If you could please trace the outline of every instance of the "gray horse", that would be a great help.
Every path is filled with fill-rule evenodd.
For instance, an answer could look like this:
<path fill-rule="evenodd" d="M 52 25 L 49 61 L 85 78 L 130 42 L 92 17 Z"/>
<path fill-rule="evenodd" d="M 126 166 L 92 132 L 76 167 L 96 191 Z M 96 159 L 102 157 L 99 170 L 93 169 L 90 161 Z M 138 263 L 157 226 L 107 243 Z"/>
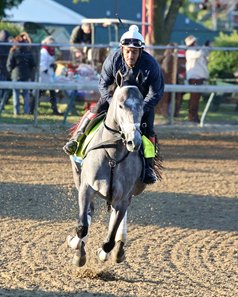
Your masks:
<path fill-rule="evenodd" d="M 141 121 L 143 113 L 143 97 L 139 89 L 143 78 L 140 72 L 136 78 L 129 77 L 125 78 L 118 72 L 116 78 L 116 88 L 105 119 L 103 123 L 87 148 L 82 167 L 71 157 L 74 181 L 78 191 L 79 217 L 75 237 L 68 235 L 67 240 L 68 245 L 76 251 L 73 259 L 73 263 L 81 268 L 86 262 L 86 256 L 85 245 L 91 220 L 91 206 L 96 193 L 106 200 L 111 209 L 111 213 L 107 237 L 102 246 L 97 252 L 98 256 L 101 261 L 106 261 L 111 253 L 113 258 L 116 263 L 122 262 L 125 258 L 124 244 L 127 238 L 127 209 L 131 201 L 132 196 L 140 194 L 144 190 L 146 185 L 141 180 L 141 176 L 143 169 L 143 163 L 139 152 L 142 142 L 142 137 L 140 129 Z"/>

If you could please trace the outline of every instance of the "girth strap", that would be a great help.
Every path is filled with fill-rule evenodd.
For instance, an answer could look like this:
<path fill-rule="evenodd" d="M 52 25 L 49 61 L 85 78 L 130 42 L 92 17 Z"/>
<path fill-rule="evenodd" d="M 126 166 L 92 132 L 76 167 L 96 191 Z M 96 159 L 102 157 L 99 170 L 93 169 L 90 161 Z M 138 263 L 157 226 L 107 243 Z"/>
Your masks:
<path fill-rule="evenodd" d="M 108 210 L 109 212 L 112 200 L 112 190 L 113 180 L 113 176 L 114 168 L 120 163 L 126 159 L 130 152 L 128 150 L 126 153 L 121 159 L 117 160 L 114 159 L 110 157 L 109 153 L 105 150 L 107 157 L 109 165 L 111 169 L 110 179 L 108 195 L 107 194 L 108 200 L 107 204 L 108 206 Z"/>

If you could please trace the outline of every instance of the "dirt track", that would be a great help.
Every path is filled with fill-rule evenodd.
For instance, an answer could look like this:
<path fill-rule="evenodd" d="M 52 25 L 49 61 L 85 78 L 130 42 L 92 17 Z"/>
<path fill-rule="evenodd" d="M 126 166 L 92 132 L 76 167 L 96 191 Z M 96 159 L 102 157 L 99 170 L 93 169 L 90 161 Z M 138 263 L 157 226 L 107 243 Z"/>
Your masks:
<path fill-rule="evenodd" d="M 134 199 L 129 210 L 129 221 L 128 228 L 129 238 L 126 251 L 126 261 L 118 266 L 111 263 L 99 264 L 95 256 L 95 252 L 105 238 L 108 218 L 104 202 L 98 198 L 96 210 L 87 247 L 89 259 L 85 268 L 79 269 L 72 267 L 71 262 L 73 253 L 65 244 L 65 237 L 73 232 L 77 211 L 76 191 L 73 184 L 69 160 L 61 150 L 66 138 L 66 133 L 61 130 L 47 131 L 37 130 L 32 134 L 18 128 L 16 132 L 0 130 L 0 207 L 1 221 L 0 296 L 21 296 L 52 297 L 61 296 L 74 297 L 79 296 L 132 297 L 162 296 L 167 297 L 188 296 L 199 297 L 238 297 L 238 144 L 238 132 L 214 133 L 178 133 L 161 129 L 160 140 L 165 169 L 162 182 L 149 188 L 140 196 Z"/>

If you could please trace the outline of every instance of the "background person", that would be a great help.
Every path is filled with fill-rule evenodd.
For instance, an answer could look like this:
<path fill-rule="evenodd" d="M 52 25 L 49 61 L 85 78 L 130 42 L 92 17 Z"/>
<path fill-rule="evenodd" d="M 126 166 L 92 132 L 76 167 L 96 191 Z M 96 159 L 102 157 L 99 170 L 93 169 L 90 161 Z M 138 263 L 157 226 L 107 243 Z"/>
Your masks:
<path fill-rule="evenodd" d="M 9 81 L 10 79 L 10 75 L 7 69 L 7 62 L 9 51 L 11 47 L 10 45 L 0 45 L 0 81 Z M 0 113 L 3 109 L 5 104 L 10 97 L 11 95 L 11 91 L 7 89 L 0 89 Z M 10 33 L 6 30 L 1 30 L 0 33 L 0 42 L 3 43 L 8 43 L 9 41 Z"/>
<path fill-rule="evenodd" d="M 194 85 L 202 85 L 209 77 L 208 64 L 208 60 L 209 50 L 205 47 L 201 49 L 194 49 L 194 47 L 198 45 L 197 42 L 197 38 L 191 35 L 185 39 L 185 43 L 188 48 L 185 55 L 186 57 L 186 78 L 189 84 Z M 191 93 L 190 98 L 188 104 L 188 120 L 197 123 L 201 122 L 198 115 L 199 109 L 199 104 L 201 93 Z M 209 40 L 204 44 L 209 47 Z"/>
<path fill-rule="evenodd" d="M 43 40 L 42 41 L 42 45 L 40 53 L 40 71 L 39 80 L 40 82 L 49 83 L 53 83 L 55 80 L 55 47 L 51 45 L 56 42 L 54 38 L 52 36 L 48 36 Z M 62 115 L 62 113 L 58 111 L 56 94 L 55 90 L 49 90 L 50 96 L 51 109 L 52 109 L 54 115 Z M 40 95 L 42 95 L 43 91 L 40 91 Z"/>
<path fill-rule="evenodd" d="M 92 34 L 91 25 L 87 23 L 84 24 L 80 25 L 79 25 L 75 27 L 72 31 L 70 38 L 70 43 L 73 44 L 78 44 L 87 45 L 92 43 Z M 78 63 L 79 59 L 84 61 L 87 60 L 88 49 L 87 48 L 85 49 L 75 46 L 71 48 L 73 63 Z"/>
<path fill-rule="evenodd" d="M 10 50 L 7 61 L 7 69 L 11 75 L 12 81 L 21 81 L 25 82 L 31 80 L 32 74 L 36 66 L 32 52 L 30 46 L 22 45 L 19 44 L 25 44 L 29 42 L 20 35 L 18 35 L 13 41 L 18 44 L 13 45 Z M 13 109 L 14 115 L 20 115 L 20 89 L 13 89 Z M 30 98 L 29 89 L 23 89 L 24 107 L 24 114 L 30 114 Z"/>
<path fill-rule="evenodd" d="M 91 26 L 90 24 L 84 23 L 84 24 L 76 26 L 72 31 L 70 38 L 70 43 L 75 44 L 91 44 Z"/>
<path fill-rule="evenodd" d="M 177 75 L 177 55 L 174 49 L 175 48 L 167 48 L 164 52 L 163 56 L 160 62 L 161 67 L 163 74 L 165 83 L 168 84 L 174 84 L 174 75 L 178 76 Z M 171 104 L 172 93 L 170 92 L 165 92 L 162 99 L 159 103 L 157 108 L 159 113 L 160 113 L 166 118 L 170 116 L 172 107 Z M 174 43 L 170 43 L 167 45 L 172 47 L 177 45 Z"/>
<path fill-rule="evenodd" d="M 144 77 L 144 80 L 142 84 L 144 100 L 144 114 L 142 119 L 142 123 L 146 123 L 143 133 L 155 144 L 154 121 L 154 109 L 163 95 L 164 89 L 164 81 L 161 69 L 156 60 L 147 52 L 143 50 L 145 42 L 143 36 L 140 34 L 137 26 L 133 25 L 122 36 L 120 42 L 120 48 L 117 50 L 112 52 L 106 59 L 103 64 L 102 70 L 99 81 L 99 89 L 101 97 L 96 106 L 85 114 L 81 120 L 77 129 L 77 139 L 73 139 L 64 146 L 64 151 L 68 154 L 74 154 L 77 149 L 77 141 L 80 142 L 83 138 L 86 127 L 91 119 L 95 118 L 97 114 L 107 111 L 113 95 L 110 90 L 110 86 L 114 84 L 117 72 L 120 71 L 124 75 L 130 71 L 136 77 L 141 70 Z M 153 170 L 153 158 L 145 159 L 146 166 L 144 183 L 153 183 L 157 181 L 156 175 Z"/>
<path fill-rule="evenodd" d="M 167 48 L 164 52 L 163 56 L 160 62 L 161 67 L 163 74 L 165 83 L 168 84 L 178 84 L 182 82 L 180 82 L 180 78 L 181 68 L 183 67 L 178 53 L 176 48 L 177 44 L 175 43 L 169 43 L 168 46 L 173 47 L 175 47 L 173 48 Z M 162 114 L 167 119 L 170 115 L 171 117 L 172 107 L 172 92 L 165 92 L 162 99 L 159 103 L 157 109 L 159 114 Z M 183 94 L 181 93 L 176 92 L 175 95 L 174 117 L 178 117 L 182 101 L 182 98 Z M 185 66 L 184 68 L 184 73 L 185 71 Z M 184 84 L 184 82 L 181 83 Z"/>

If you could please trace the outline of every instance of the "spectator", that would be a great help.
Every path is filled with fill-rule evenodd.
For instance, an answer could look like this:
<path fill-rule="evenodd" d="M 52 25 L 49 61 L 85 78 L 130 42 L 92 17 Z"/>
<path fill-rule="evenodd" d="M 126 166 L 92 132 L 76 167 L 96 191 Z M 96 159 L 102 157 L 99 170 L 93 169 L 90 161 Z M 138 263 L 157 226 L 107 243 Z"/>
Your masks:
<path fill-rule="evenodd" d="M 8 57 L 7 62 L 7 69 L 11 75 L 12 81 L 25 81 L 25 82 L 30 80 L 35 67 L 36 66 L 34 60 L 30 45 L 28 46 L 19 44 L 23 44 L 30 43 L 20 35 L 14 39 L 15 44 L 11 47 Z M 20 115 L 20 89 L 13 89 L 13 109 L 14 115 Z M 30 97 L 28 88 L 23 90 L 24 106 L 24 114 L 30 114 Z"/>
<path fill-rule="evenodd" d="M 186 61 L 185 54 L 185 50 L 178 50 L 177 55 L 178 60 L 176 61 L 178 62 L 177 65 L 177 84 L 181 84 L 184 85 L 186 78 L 186 65 L 185 67 Z M 182 93 L 176 93 L 175 107 L 175 111 L 174 116 L 177 117 L 179 116 L 180 111 L 183 99 L 183 97 L 185 93 L 184 92 Z"/>
<path fill-rule="evenodd" d="M 32 42 L 32 40 L 28 33 L 24 31 L 25 32 L 21 32 L 20 35 L 25 42 L 31 44 Z M 31 47 L 31 51 L 33 55 L 36 65 L 38 63 L 36 63 L 38 52 L 36 47 Z M 31 80 L 34 81 L 35 81 L 35 78 L 36 66 L 34 69 L 35 71 L 32 71 L 32 76 Z"/>
<path fill-rule="evenodd" d="M 6 81 L 10 80 L 10 76 L 6 66 L 7 62 L 7 60 L 10 48 L 10 45 L 0 45 L 0 81 Z M 4 105 L 9 98 L 11 93 L 10 90 L 6 89 L 0 89 L 0 113 L 4 107 Z M 0 33 L 0 43 L 5 43 L 9 42 L 10 33 L 6 30 L 1 30 Z"/>
<path fill-rule="evenodd" d="M 178 84 L 179 82 L 179 77 L 178 73 L 179 61 L 177 51 L 175 47 L 176 47 L 176 43 L 171 43 L 167 44 L 172 48 L 167 48 L 164 52 L 163 56 L 160 62 L 164 78 L 166 84 Z M 162 99 L 159 103 L 157 109 L 159 114 L 161 114 L 166 118 L 171 115 L 172 109 L 172 93 L 170 92 L 165 92 Z M 174 116 L 178 116 L 181 104 L 182 98 L 182 93 L 177 93 L 176 92 L 175 97 Z"/>
<path fill-rule="evenodd" d="M 205 47 L 201 49 L 194 49 L 195 46 L 197 46 L 197 38 L 191 35 L 185 39 L 185 43 L 188 48 L 186 51 L 186 78 L 189 84 L 194 85 L 202 85 L 209 77 L 208 66 L 207 68 L 208 61 L 209 50 Z M 198 113 L 199 109 L 199 104 L 201 93 L 191 93 L 189 101 L 188 110 L 188 120 L 196 123 L 199 123 L 200 121 Z M 204 44 L 209 47 L 209 40 Z"/>
<path fill-rule="evenodd" d="M 72 32 L 70 38 L 70 42 L 74 44 L 91 44 L 91 25 L 86 23 L 75 27 Z"/>
<path fill-rule="evenodd" d="M 42 47 L 40 53 L 40 79 L 39 77 L 40 82 L 49 83 L 51 83 L 55 81 L 55 47 L 51 45 L 54 44 L 56 40 L 51 36 L 47 36 L 42 42 Z M 56 94 L 55 90 L 49 90 L 50 96 L 51 109 L 52 109 L 54 115 L 61 115 L 63 114 L 58 111 L 57 105 L 57 101 Z M 42 91 L 41 90 L 40 95 L 44 92 Z"/>
<path fill-rule="evenodd" d="M 92 43 L 91 38 L 92 38 L 91 25 L 86 23 L 85 24 L 79 25 L 75 27 L 72 31 L 70 38 L 70 43 L 73 44 L 80 44 L 85 45 L 90 44 Z M 74 46 L 71 50 L 73 62 L 76 63 L 79 61 L 79 58 L 85 62 L 85 60 L 87 60 L 88 49 L 87 48 L 83 50 L 83 48 L 75 47 Z"/>

